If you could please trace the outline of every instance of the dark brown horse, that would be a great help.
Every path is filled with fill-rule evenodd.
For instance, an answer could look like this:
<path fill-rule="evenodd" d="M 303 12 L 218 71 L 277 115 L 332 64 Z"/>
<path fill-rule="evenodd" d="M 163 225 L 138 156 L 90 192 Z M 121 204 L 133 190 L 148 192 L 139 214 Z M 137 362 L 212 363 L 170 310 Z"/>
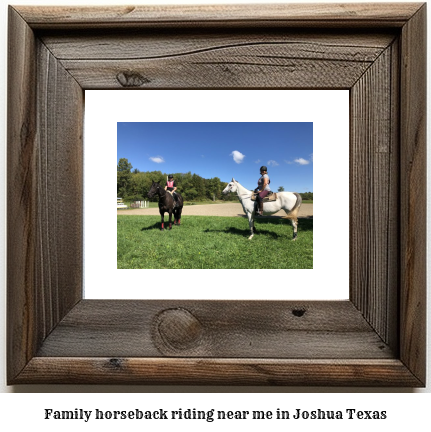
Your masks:
<path fill-rule="evenodd" d="M 148 198 L 153 198 L 156 193 L 159 197 L 159 210 L 161 217 L 161 230 L 164 231 L 164 215 L 167 211 L 169 214 L 169 229 L 172 229 L 172 214 L 174 214 L 174 225 L 180 225 L 181 220 L 181 216 L 183 205 L 183 200 L 182 196 L 178 193 L 176 193 L 177 197 L 177 201 L 175 202 L 172 195 L 168 192 L 158 183 L 153 181 L 150 189 L 148 193 Z"/>

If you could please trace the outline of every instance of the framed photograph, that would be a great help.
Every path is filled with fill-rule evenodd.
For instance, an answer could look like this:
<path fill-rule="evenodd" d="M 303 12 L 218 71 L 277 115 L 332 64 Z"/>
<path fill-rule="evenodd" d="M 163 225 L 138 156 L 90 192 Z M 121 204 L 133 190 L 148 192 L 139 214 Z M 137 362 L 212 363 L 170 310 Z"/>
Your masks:
<path fill-rule="evenodd" d="M 86 299 L 118 299 L 299 300 L 346 300 L 349 295 L 349 92 L 345 90 L 171 90 L 85 91 L 84 212 L 84 290 Z M 262 164 L 268 165 L 273 192 L 284 184 L 285 190 L 300 192 L 303 200 L 299 209 L 297 231 L 300 241 L 292 241 L 294 228 L 283 209 L 273 216 L 254 219 L 257 234 L 249 241 L 249 222 L 236 193 L 222 194 L 223 190 L 233 178 L 249 189 L 256 188 Z M 156 201 L 150 207 L 135 209 L 129 199 L 124 200 L 131 208 L 110 213 L 105 211 L 117 187 L 114 165 L 126 160 L 131 165 L 129 193 L 117 188 L 118 198 L 137 193 L 136 199 L 146 197 L 153 180 L 166 182 L 167 173 L 173 172 L 184 201 L 180 229 L 168 230 L 168 217 L 165 213 L 165 230 L 161 232 L 161 220 Z M 221 181 L 225 182 L 218 188 L 215 204 L 200 198 L 191 205 L 188 188 L 197 181 L 202 195 Z M 326 211 L 328 195 L 337 196 L 335 226 L 333 212 Z M 307 201 L 305 192 L 313 190 L 316 200 Z M 156 282 L 175 278 L 175 284 Z"/>
<path fill-rule="evenodd" d="M 206 269 L 313 269 L 313 237 L 312 204 L 305 202 L 297 191 L 305 193 L 313 190 L 313 122 L 237 121 L 230 121 L 175 121 L 117 122 L 117 162 L 118 177 L 117 196 L 130 202 L 130 208 L 117 211 L 117 268 L 125 270 L 158 269 Z M 193 90 L 188 92 L 193 100 L 196 95 L 201 102 L 193 104 L 196 110 L 221 111 L 223 104 L 211 103 L 213 90 L 203 91 Z M 267 196 L 264 219 L 258 217 L 258 202 L 253 195 L 260 179 L 267 179 Z M 265 253 L 253 243 L 244 246 L 243 237 L 252 239 L 259 226 L 270 241 L 265 244 Z M 234 103 L 239 99 L 251 100 L 246 95 L 254 96 L 256 91 L 242 91 L 221 95 Z M 297 248 L 298 242 L 285 242 L 287 234 L 297 239 L 299 220 L 301 220 L 302 247 Z M 156 208 L 136 209 L 146 197 L 155 202 Z M 169 107 L 171 94 L 181 96 L 182 92 L 175 90 L 162 95 Z M 308 157 L 299 159 L 300 163 L 289 161 L 289 156 L 298 153 Z M 138 91 L 136 96 L 144 103 L 147 92 Z M 308 190 L 298 189 L 300 183 L 310 185 Z M 250 108 L 258 110 L 258 100 L 254 100 Z M 165 204 L 162 218 L 157 204 Z M 254 286 L 264 287 L 267 283 L 255 281 Z M 297 188 L 284 190 L 286 182 Z M 288 214 L 294 215 L 289 221 L 285 220 Z M 164 234 L 169 231 L 169 236 L 160 236 L 160 230 Z M 166 119 L 164 109 L 159 117 Z M 238 215 L 247 219 L 245 225 Z M 147 156 L 150 152 L 155 152 L 156 156 Z M 261 168 L 266 172 L 265 176 L 260 174 Z M 228 186 L 233 180 L 236 187 Z M 116 96 L 128 92 L 117 92 Z M 287 228 L 288 221 L 293 230 Z"/>
<path fill-rule="evenodd" d="M 314 4 L 141 7 L 9 7 L 7 172 L 7 379 L 9 385 L 29 383 L 253 385 L 425 387 L 426 380 L 426 3 L 357 4 Z M 349 90 L 349 298 L 345 300 L 203 299 L 89 299 L 84 297 L 84 106 L 86 90 L 150 91 L 154 92 L 204 90 L 230 90 Z"/>

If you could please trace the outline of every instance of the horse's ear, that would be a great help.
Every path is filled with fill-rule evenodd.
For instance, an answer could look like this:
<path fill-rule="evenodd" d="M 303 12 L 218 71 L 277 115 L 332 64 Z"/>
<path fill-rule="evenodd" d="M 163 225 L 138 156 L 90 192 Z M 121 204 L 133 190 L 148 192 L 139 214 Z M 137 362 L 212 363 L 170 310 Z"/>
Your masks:
<path fill-rule="evenodd" d="M 232 182 L 235 182 L 235 180 L 236 179 L 232 178 Z"/>

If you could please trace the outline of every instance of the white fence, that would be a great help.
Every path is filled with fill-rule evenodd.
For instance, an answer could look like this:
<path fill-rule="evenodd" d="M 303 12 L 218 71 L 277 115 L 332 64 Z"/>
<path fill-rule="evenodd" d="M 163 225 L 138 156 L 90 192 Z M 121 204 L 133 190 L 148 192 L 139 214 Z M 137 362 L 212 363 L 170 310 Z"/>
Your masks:
<path fill-rule="evenodd" d="M 136 202 L 132 202 L 130 205 L 131 208 L 149 208 L 149 201 L 134 201 Z"/>

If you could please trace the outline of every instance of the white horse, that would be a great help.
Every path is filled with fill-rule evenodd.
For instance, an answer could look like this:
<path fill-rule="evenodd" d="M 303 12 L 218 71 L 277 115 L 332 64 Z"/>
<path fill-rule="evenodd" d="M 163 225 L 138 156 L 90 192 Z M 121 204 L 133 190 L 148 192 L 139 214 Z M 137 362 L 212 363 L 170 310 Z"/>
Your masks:
<path fill-rule="evenodd" d="M 282 209 L 285 211 L 292 224 L 293 230 L 293 240 L 296 240 L 297 236 L 298 218 L 298 212 L 302 202 L 302 198 L 298 193 L 292 192 L 277 192 L 277 200 L 264 203 L 263 206 L 263 211 L 264 215 L 270 215 L 276 213 Z M 223 195 L 232 192 L 236 192 L 241 203 L 244 211 L 248 218 L 251 234 L 249 239 L 252 239 L 255 231 L 254 223 L 255 211 L 255 202 L 251 200 L 252 192 L 244 187 L 233 178 L 232 180 L 223 191 Z"/>

